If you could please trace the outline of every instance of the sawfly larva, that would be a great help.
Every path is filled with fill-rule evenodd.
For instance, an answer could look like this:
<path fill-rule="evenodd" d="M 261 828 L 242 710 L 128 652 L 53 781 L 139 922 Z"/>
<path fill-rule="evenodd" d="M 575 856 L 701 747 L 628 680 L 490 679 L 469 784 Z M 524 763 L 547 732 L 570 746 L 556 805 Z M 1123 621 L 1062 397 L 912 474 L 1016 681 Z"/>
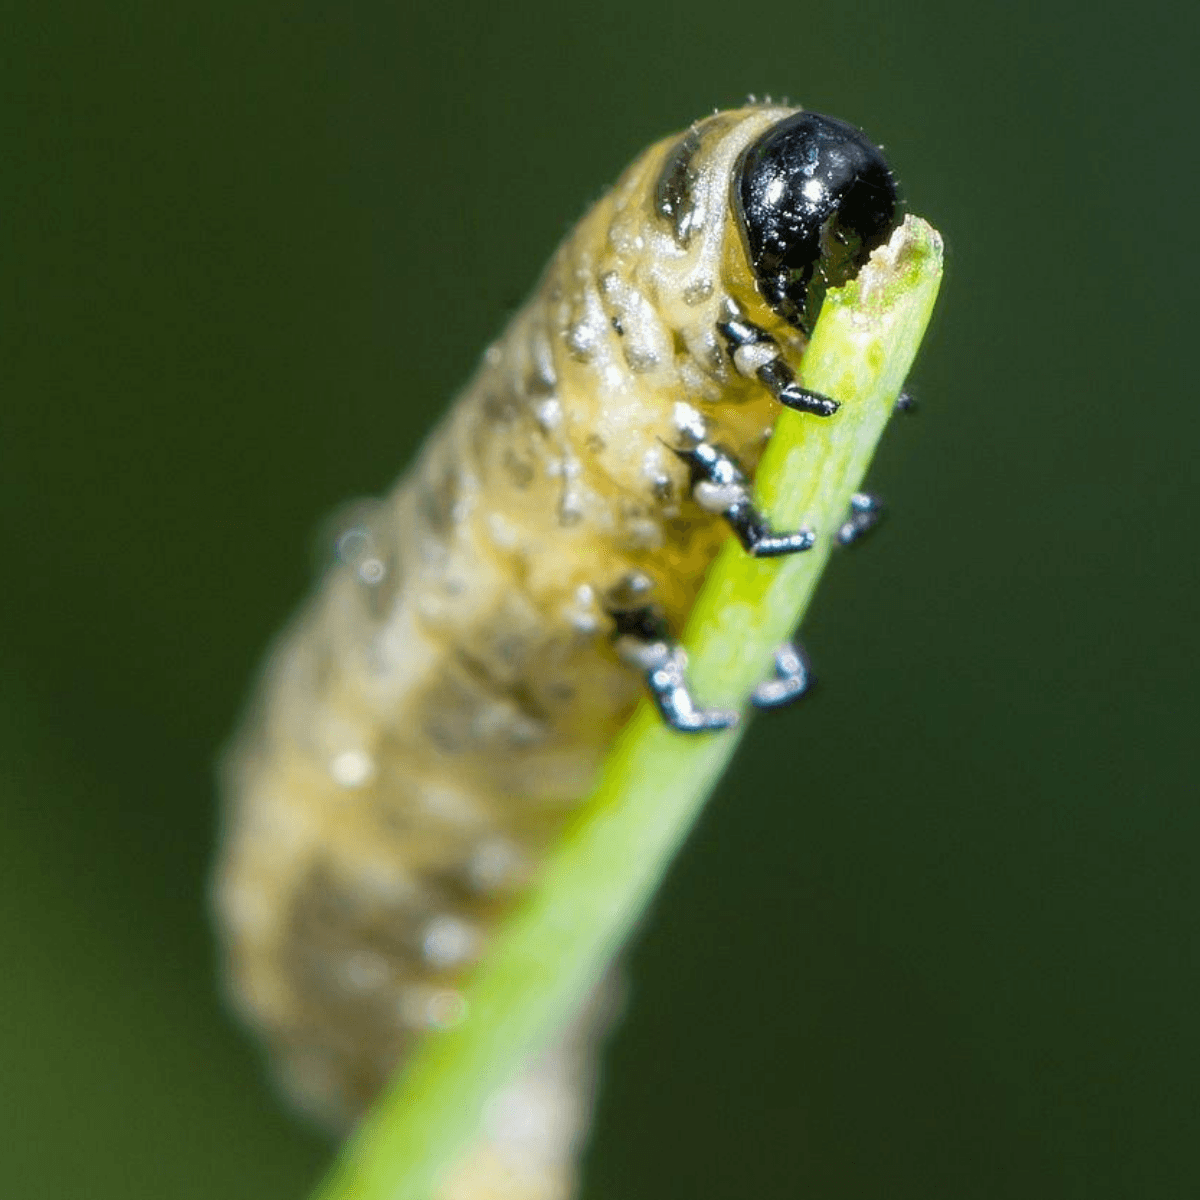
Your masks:
<path fill-rule="evenodd" d="M 772 531 L 752 505 L 749 483 L 780 405 L 836 421 L 836 403 L 801 386 L 803 354 L 826 289 L 848 281 L 899 223 L 895 182 L 878 148 L 851 124 L 791 108 L 759 104 L 714 115 L 644 151 L 563 242 L 536 288 L 393 493 L 347 521 L 320 589 L 274 646 L 252 712 L 226 763 L 226 825 L 214 891 L 232 997 L 269 1045 L 286 1091 L 303 1108 L 335 1127 L 353 1124 L 418 1037 L 464 1017 L 458 983 L 590 784 L 610 743 L 647 685 L 665 720 L 684 732 L 726 727 L 736 714 L 693 700 L 671 631 L 680 629 L 716 550 L 731 529 L 750 554 L 803 553 L 819 535 L 847 539 L 872 518 L 862 498 L 841 530 Z M 543 1120 L 499 1122 L 443 1194 L 462 1198 L 484 1195 L 480 1181 L 499 1169 L 508 1183 L 486 1195 L 551 1198 L 570 1194 L 574 1143 L 585 1121 L 595 1012 L 515 1085 L 507 1103 Z M 804 659 L 785 647 L 755 700 L 771 705 L 804 689 Z M 542 1130 L 514 1143 L 511 1128 Z"/>

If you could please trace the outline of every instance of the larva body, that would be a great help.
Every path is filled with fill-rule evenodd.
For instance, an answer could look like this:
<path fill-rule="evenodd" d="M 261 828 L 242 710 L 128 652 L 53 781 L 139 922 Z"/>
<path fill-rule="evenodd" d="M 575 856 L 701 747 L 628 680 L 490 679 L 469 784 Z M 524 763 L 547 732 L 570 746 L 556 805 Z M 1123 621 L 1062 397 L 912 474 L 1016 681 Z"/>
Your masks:
<path fill-rule="evenodd" d="M 585 796 L 607 748 L 642 691 L 642 680 L 615 651 L 609 597 L 636 578 L 675 630 L 680 628 L 727 527 L 716 505 L 699 503 L 688 466 L 675 450 L 685 430 L 708 432 L 747 469 L 754 468 L 779 408 L 755 371 L 771 354 L 797 371 L 807 335 L 765 301 L 736 218 L 730 183 L 748 146 L 797 110 L 758 105 L 714 116 L 644 152 L 562 244 L 537 287 L 395 491 L 347 526 L 321 588 L 274 647 L 250 718 L 227 761 L 225 838 L 214 891 L 235 1004 L 268 1041 L 289 1094 L 311 1113 L 343 1127 L 359 1115 L 417 1037 L 462 1015 L 456 982 L 486 946 L 492 924 L 529 880 L 572 806 Z M 738 357 L 719 331 L 735 312 L 767 339 Z"/>

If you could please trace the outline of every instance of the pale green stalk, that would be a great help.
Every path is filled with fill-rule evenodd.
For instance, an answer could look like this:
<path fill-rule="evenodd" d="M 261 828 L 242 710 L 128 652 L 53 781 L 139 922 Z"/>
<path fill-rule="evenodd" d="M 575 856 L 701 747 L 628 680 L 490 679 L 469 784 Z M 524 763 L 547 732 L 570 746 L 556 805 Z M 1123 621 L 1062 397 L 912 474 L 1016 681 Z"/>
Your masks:
<path fill-rule="evenodd" d="M 614 745 L 596 791 L 580 809 L 552 854 L 535 890 L 502 928 L 466 989 L 467 1017 L 458 1027 L 430 1036 L 347 1145 L 316 1200 L 429 1200 L 436 1180 L 473 1140 L 483 1103 L 571 1019 L 623 944 L 736 748 L 742 732 L 683 736 L 667 729 L 647 702 L 643 703 Z M 782 412 L 757 475 L 757 497 L 778 530 L 808 524 L 822 535 L 813 550 L 784 559 L 752 560 L 731 537 L 711 570 L 684 634 L 694 691 L 708 705 L 726 705 L 745 697 L 770 670 L 774 649 L 797 628 L 827 559 L 836 530 L 860 484 L 920 343 L 941 279 L 941 239 L 925 222 L 911 217 L 852 284 L 828 295 L 803 365 L 803 384 L 842 402 L 833 419 Z"/>

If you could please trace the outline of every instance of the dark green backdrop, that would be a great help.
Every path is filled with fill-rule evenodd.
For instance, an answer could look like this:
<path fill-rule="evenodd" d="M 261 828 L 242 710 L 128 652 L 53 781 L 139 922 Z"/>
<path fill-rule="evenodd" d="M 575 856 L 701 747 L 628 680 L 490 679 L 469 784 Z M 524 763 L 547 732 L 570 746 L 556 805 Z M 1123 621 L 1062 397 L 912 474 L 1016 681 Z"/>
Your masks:
<path fill-rule="evenodd" d="M 1021 4 L 539 5 L 501 14 L 475 1 L 419 12 L 381 3 L 243 3 L 5 6 L 0 201 L 2 347 L 0 768 L 4 803 L 0 922 L 0 1189 L 14 1197 L 300 1200 L 329 1151 L 276 1107 L 251 1048 L 218 1005 L 203 891 L 214 826 L 213 765 L 266 641 L 309 585 L 312 530 L 332 505 L 388 486 L 583 207 L 647 141 L 710 109 L 768 91 L 861 123 L 886 145 L 914 209 L 939 225 L 948 241 L 947 284 L 915 376 L 923 414 L 892 429 L 872 477 L 894 514 L 874 543 L 834 564 L 805 633 L 825 687 L 798 711 L 759 724 L 676 868 L 633 953 L 630 1012 L 608 1052 L 587 1200 L 1186 1197 L 1198 1194 L 1197 881 L 1195 507 L 1196 34 L 1166 5 Z"/>

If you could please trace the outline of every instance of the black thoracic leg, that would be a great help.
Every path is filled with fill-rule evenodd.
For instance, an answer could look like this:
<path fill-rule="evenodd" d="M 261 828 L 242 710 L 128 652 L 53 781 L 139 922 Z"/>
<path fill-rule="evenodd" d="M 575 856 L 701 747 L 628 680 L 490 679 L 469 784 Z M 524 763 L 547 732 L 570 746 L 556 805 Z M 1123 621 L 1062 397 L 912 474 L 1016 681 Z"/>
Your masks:
<path fill-rule="evenodd" d="M 878 498 L 866 493 L 854 493 L 851 497 L 849 510 L 846 518 L 839 528 L 836 535 L 838 543 L 844 546 L 848 546 L 857 542 L 868 532 L 877 526 L 884 516 L 885 510 Z"/>
<path fill-rule="evenodd" d="M 773 397 L 786 407 L 824 417 L 832 416 L 840 405 L 829 397 L 801 386 L 796 382 L 794 373 L 781 356 L 778 345 L 772 336 L 736 312 L 731 312 L 727 319 L 718 324 L 717 330 L 724 339 L 735 367 L 742 376 L 756 377 L 767 387 Z"/>
<path fill-rule="evenodd" d="M 747 552 L 757 557 L 773 557 L 809 550 L 816 537 L 807 527 L 787 534 L 772 531 L 751 500 L 748 480 L 733 457 L 719 446 L 701 439 L 693 445 L 673 451 L 689 466 L 692 496 L 703 509 L 723 516 Z"/>
<path fill-rule="evenodd" d="M 634 608 L 609 609 L 616 626 L 614 637 L 617 650 L 623 660 L 643 673 L 652 698 L 664 721 L 675 730 L 682 732 L 701 732 L 725 729 L 737 725 L 738 715 L 730 710 L 698 708 L 689 690 L 686 679 L 686 654 L 671 638 L 664 618 L 651 604 Z"/>
<path fill-rule="evenodd" d="M 813 681 L 807 657 L 797 644 L 786 643 L 776 651 L 775 660 L 776 678 L 765 681 L 757 686 L 752 695 L 752 703 L 758 708 L 774 708 L 793 702 L 807 693 L 811 688 Z"/>
<path fill-rule="evenodd" d="M 761 366 L 756 372 L 757 376 L 767 387 L 775 399 L 785 406 L 794 410 L 824 417 L 832 416 L 840 406 L 838 402 L 823 394 L 803 387 L 797 383 L 790 367 L 779 357 Z"/>

